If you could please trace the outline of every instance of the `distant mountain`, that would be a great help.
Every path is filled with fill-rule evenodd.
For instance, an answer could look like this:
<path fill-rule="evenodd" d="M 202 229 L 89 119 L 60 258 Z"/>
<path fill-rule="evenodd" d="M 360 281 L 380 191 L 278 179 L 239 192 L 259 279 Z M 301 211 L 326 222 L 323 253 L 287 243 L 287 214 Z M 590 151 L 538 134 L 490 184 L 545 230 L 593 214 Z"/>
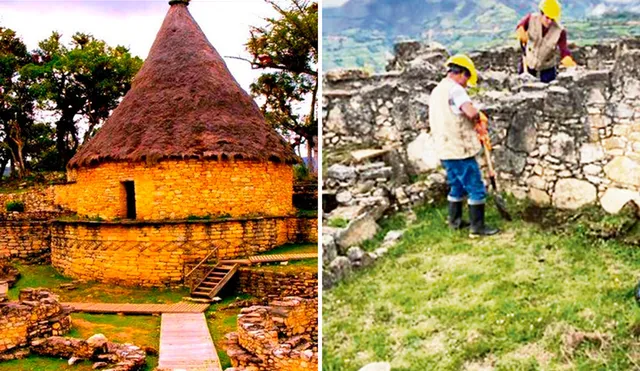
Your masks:
<path fill-rule="evenodd" d="M 361 67 L 369 65 L 378 70 L 388 56 L 393 44 L 401 39 L 418 39 L 438 41 L 453 50 L 464 50 L 495 45 L 513 40 L 511 35 L 518 20 L 527 13 L 537 11 L 538 0 L 521 1 L 517 0 L 350 0 L 341 6 L 323 8 L 323 65 L 325 70 L 337 67 Z M 629 34 L 640 34 L 640 28 L 634 20 L 640 12 L 640 0 L 564 0 L 563 5 L 563 24 L 569 28 L 570 41 L 587 41 L 606 37 Z M 612 24 L 612 19 L 618 23 Z"/>

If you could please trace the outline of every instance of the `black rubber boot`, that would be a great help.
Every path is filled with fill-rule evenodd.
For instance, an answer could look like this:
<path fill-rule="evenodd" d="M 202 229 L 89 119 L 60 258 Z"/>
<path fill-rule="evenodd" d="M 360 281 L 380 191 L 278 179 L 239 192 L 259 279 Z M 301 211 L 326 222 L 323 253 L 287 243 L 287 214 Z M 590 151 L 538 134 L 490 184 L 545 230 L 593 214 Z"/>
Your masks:
<path fill-rule="evenodd" d="M 448 219 L 448 224 L 450 228 L 456 230 L 468 227 L 469 223 L 462 220 L 463 206 L 463 202 L 461 201 L 457 202 L 453 202 L 449 201 L 449 205 L 448 212 L 449 210 Z"/>
<path fill-rule="evenodd" d="M 471 226 L 470 231 L 470 237 L 488 236 L 496 234 L 500 231 L 496 228 L 493 228 L 485 225 L 485 204 L 480 204 L 478 205 L 469 205 L 469 210 Z"/>

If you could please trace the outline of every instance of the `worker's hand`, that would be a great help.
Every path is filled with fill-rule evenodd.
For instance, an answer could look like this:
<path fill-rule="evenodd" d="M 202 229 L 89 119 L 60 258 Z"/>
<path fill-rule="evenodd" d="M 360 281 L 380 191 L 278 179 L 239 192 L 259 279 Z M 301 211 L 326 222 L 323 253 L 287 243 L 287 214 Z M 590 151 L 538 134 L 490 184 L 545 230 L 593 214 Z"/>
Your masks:
<path fill-rule="evenodd" d="M 491 149 L 490 139 L 488 132 L 488 117 L 481 111 L 479 111 L 477 120 L 474 128 L 477 134 L 477 136 L 481 143 L 490 149 Z"/>
<path fill-rule="evenodd" d="M 480 111 L 478 113 L 478 118 L 477 120 L 474 128 L 478 134 L 479 135 L 484 135 L 488 134 L 488 118 L 484 112 Z"/>
<path fill-rule="evenodd" d="M 526 45 L 528 42 L 528 34 L 526 30 L 525 31 L 524 26 L 521 26 L 517 28 L 516 33 L 517 38 L 520 42 L 521 44 Z"/>
<path fill-rule="evenodd" d="M 565 56 L 561 61 L 561 65 L 567 68 L 569 68 L 576 67 L 577 65 L 573 58 L 570 56 Z"/>

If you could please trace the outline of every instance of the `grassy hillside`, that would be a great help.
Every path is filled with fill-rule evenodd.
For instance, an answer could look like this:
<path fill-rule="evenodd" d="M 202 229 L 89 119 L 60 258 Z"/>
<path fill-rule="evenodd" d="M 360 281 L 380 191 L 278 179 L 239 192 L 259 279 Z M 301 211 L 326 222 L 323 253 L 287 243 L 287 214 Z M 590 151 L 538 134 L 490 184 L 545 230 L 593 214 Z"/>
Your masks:
<path fill-rule="evenodd" d="M 443 44 L 452 52 L 480 49 L 514 42 L 513 30 L 519 19 L 526 14 L 536 10 L 536 2 L 513 0 L 406 0 L 401 2 L 389 0 L 351 0 L 340 8 L 323 8 L 323 65 L 325 70 L 336 68 L 364 67 L 383 70 L 396 42 L 408 39 L 436 41 Z M 568 30 L 570 41 L 580 44 L 597 42 L 604 39 L 630 35 L 640 35 L 640 24 L 637 20 L 638 5 L 594 0 L 582 1 L 565 0 L 563 24 Z"/>

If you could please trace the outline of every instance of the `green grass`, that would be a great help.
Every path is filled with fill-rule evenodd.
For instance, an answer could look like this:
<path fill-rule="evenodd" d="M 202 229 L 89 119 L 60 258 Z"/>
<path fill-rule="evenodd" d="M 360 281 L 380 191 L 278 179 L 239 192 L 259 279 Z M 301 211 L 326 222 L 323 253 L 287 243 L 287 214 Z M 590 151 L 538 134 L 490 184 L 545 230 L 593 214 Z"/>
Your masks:
<path fill-rule="evenodd" d="M 327 224 L 328 224 L 329 227 L 340 228 L 344 228 L 348 226 L 349 222 L 348 220 L 344 218 L 339 217 L 337 218 L 333 218 L 329 220 Z"/>
<path fill-rule="evenodd" d="M 323 295 L 323 370 L 357 370 L 368 362 L 389 361 L 393 370 L 444 370 L 477 369 L 489 365 L 498 370 L 576 369 L 580 370 L 631 369 L 640 364 L 640 344 L 636 336 L 640 313 L 633 297 L 633 290 L 640 273 L 640 250 L 612 240 L 606 241 L 589 239 L 577 229 L 572 233 L 554 233 L 518 219 L 510 223 L 503 223 L 491 207 L 488 218 L 490 223 L 499 225 L 503 230 L 500 235 L 472 241 L 464 231 L 449 231 L 445 224 L 446 207 L 417 209 L 418 221 L 409 228 L 401 242 L 371 268 L 359 271 Z M 568 341 L 575 332 L 591 333 L 603 336 L 604 344 L 588 340 L 574 347 Z"/>
<path fill-rule="evenodd" d="M 74 280 L 61 276 L 51 265 L 27 265 L 15 264 L 21 273 L 21 277 L 13 288 L 9 290 L 9 298 L 16 301 L 21 288 L 28 288 L 43 287 L 49 289 L 60 296 L 61 301 L 121 303 L 175 303 L 181 301 L 181 297 L 188 296 L 188 288 L 165 289 L 151 288 L 123 287 L 115 285 L 92 282 L 82 283 L 77 283 L 77 289 L 71 291 L 59 288 L 60 284 L 72 282 Z"/>
<path fill-rule="evenodd" d="M 227 309 L 226 306 L 237 300 L 246 300 L 251 298 L 251 296 L 244 294 L 228 297 L 217 303 L 211 305 L 205 314 L 211 335 L 213 340 L 221 363 L 222 370 L 232 366 L 224 348 L 225 334 L 236 331 L 237 316 L 240 312 L 240 308 L 235 308 Z"/>
<path fill-rule="evenodd" d="M 132 343 L 138 346 L 148 346 L 159 349 L 160 318 L 155 316 L 129 316 L 107 315 L 96 315 L 80 313 L 72 314 L 72 329 L 67 336 L 85 339 L 97 333 L 102 333 L 111 341 L 122 343 Z M 26 359 L 0 363 L 0 371 L 36 371 L 70 370 L 87 371 L 92 370 L 92 362 L 82 362 L 73 366 L 68 366 L 67 360 L 40 356 L 31 356 Z M 148 356 L 146 370 L 150 371 L 157 367 L 158 361 L 158 356 Z"/>
<path fill-rule="evenodd" d="M 261 255 L 287 254 L 291 254 L 310 253 L 317 252 L 318 250 L 317 244 L 305 243 L 300 244 L 287 244 L 279 246 L 267 252 L 261 253 Z"/>

